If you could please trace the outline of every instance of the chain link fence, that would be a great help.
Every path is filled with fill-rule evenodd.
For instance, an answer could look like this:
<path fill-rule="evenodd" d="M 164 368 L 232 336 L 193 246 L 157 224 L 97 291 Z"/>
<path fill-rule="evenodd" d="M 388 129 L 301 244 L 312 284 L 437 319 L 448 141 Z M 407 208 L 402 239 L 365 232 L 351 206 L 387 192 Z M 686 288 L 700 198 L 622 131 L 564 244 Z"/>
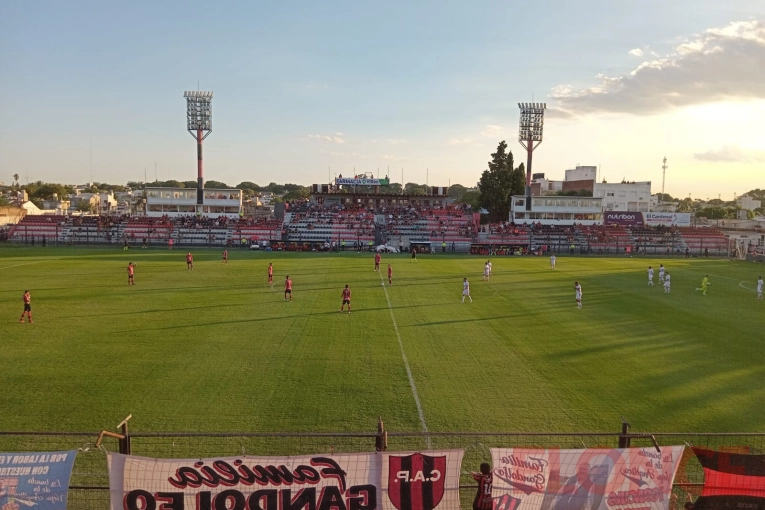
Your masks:
<path fill-rule="evenodd" d="M 334 453 L 361 453 L 384 449 L 390 452 L 419 451 L 430 449 L 465 449 L 461 479 L 461 502 L 463 508 L 470 508 L 475 490 L 475 484 L 468 472 L 478 469 L 481 463 L 491 461 L 491 448 L 520 448 L 561 449 L 637 447 L 660 448 L 664 446 L 683 445 L 737 453 L 765 454 L 765 433 L 738 434 L 726 433 L 666 433 L 642 434 L 628 433 L 625 427 L 621 433 L 581 433 L 414 433 L 381 431 L 368 433 L 132 433 L 126 441 L 108 437 L 97 447 L 99 433 L 50 433 L 0 432 L 0 452 L 33 452 L 74 450 L 78 451 L 70 484 L 68 509 L 105 510 L 109 508 L 109 490 L 106 451 L 112 451 L 157 458 L 202 458 L 243 455 L 304 455 Z M 673 489 L 673 499 L 669 510 L 680 510 L 687 498 L 697 499 L 703 483 L 703 471 L 691 449 L 687 448 L 680 463 Z"/>

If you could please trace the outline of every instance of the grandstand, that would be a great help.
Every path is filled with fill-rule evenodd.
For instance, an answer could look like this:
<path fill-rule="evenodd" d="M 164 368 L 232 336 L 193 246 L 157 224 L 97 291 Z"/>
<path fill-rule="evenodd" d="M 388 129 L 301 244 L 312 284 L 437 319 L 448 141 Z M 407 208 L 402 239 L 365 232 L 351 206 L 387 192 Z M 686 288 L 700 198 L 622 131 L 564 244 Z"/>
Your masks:
<path fill-rule="evenodd" d="M 77 244 L 166 244 L 172 239 L 177 246 L 249 246 L 256 243 L 286 250 L 318 250 L 367 247 L 371 244 L 388 243 L 398 248 L 408 249 L 411 243 L 446 245 L 448 251 L 503 254 L 551 252 L 603 255 L 625 254 L 707 256 L 727 256 L 731 245 L 724 231 L 714 227 L 663 227 L 604 225 L 557 225 L 500 223 L 480 226 L 477 217 L 468 207 L 409 205 L 398 206 L 324 205 L 304 202 L 292 205 L 283 220 L 272 217 L 232 219 L 224 216 L 134 217 L 126 216 L 27 216 L 9 229 L 8 236 L 11 242 L 30 244 L 38 242 Z"/>

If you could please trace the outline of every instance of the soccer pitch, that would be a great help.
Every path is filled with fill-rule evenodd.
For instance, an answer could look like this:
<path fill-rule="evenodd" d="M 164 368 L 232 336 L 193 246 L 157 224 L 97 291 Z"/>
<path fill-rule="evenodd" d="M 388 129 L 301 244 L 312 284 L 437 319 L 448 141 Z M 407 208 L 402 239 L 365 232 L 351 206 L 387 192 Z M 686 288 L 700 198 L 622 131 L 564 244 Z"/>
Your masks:
<path fill-rule="evenodd" d="M 381 273 L 374 272 L 372 254 L 281 254 L 230 250 L 228 265 L 222 265 L 221 250 L 194 249 L 194 271 L 186 271 L 185 251 L 5 247 L 0 250 L 0 345 L 4 367 L 0 373 L 0 431 L 89 431 L 112 427 L 130 413 L 135 431 L 373 431 L 379 415 L 391 431 L 429 431 L 617 431 L 623 414 L 638 431 L 761 432 L 765 424 L 764 301 L 756 301 L 755 282 L 763 266 L 723 260 L 559 257 L 553 272 L 546 257 L 494 257 L 492 280 L 482 282 L 483 258 L 466 256 L 422 255 L 414 264 L 407 255 L 383 255 Z M 647 283 L 646 267 L 664 264 L 672 276 L 671 293 Z M 25 289 L 31 290 L 34 324 L 18 324 Z M 339 314 L 342 287 L 351 287 L 353 314 Z M 283 300 L 283 281 L 288 273 L 294 282 L 294 302 Z M 473 302 L 461 304 L 462 277 L 469 277 Z M 574 281 L 582 284 L 584 309 L 575 308 Z M 127 286 L 127 262 L 136 262 L 136 286 Z M 707 297 L 694 290 L 707 273 L 711 282 Z M 393 286 L 381 286 L 388 262 L 393 266 Z M 274 262 L 274 286 L 266 284 L 267 263 Z"/>

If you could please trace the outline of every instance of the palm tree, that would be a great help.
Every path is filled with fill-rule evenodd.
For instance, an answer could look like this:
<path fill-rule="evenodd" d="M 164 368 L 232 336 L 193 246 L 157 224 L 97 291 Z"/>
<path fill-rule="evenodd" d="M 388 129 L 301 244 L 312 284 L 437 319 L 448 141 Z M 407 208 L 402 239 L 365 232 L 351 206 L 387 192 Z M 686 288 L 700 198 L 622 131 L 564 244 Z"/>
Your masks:
<path fill-rule="evenodd" d="M 18 181 L 20 177 L 17 173 L 13 175 L 13 177 L 17 185 L 18 185 Z"/>

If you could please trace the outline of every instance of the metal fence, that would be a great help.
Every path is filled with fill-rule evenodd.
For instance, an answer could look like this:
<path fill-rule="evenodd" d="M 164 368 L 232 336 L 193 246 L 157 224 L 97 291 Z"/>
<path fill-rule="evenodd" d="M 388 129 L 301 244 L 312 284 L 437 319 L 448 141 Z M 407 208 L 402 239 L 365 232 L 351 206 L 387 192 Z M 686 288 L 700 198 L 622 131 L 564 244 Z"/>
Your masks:
<path fill-rule="evenodd" d="M 640 434 L 628 432 L 624 426 L 621 432 L 609 433 L 578 432 L 570 433 L 510 433 L 490 432 L 420 433 L 383 431 L 363 433 L 132 433 L 124 439 L 106 438 L 99 444 L 99 433 L 0 432 L 0 452 L 21 452 L 78 450 L 69 490 L 69 509 L 104 510 L 109 509 L 109 494 L 106 450 L 160 458 L 196 458 L 243 455 L 302 455 L 332 453 L 358 453 L 378 450 L 397 451 L 419 451 L 429 449 L 464 449 L 461 501 L 463 508 L 470 508 L 476 485 L 466 471 L 477 470 L 481 462 L 491 462 L 490 448 L 508 448 L 515 447 L 559 449 L 637 447 L 660 447 L 674 445 L 687 445 L 731 452 L 765 454 L 765 433 L 664 433 Z M 696 498 L 700 492 L 703 480 L 703 471 L 691 450 L 687 449 L 681 461 L 673 489 L 673 503 L 669 510 L 679 510 L 688 497 Z"/>

